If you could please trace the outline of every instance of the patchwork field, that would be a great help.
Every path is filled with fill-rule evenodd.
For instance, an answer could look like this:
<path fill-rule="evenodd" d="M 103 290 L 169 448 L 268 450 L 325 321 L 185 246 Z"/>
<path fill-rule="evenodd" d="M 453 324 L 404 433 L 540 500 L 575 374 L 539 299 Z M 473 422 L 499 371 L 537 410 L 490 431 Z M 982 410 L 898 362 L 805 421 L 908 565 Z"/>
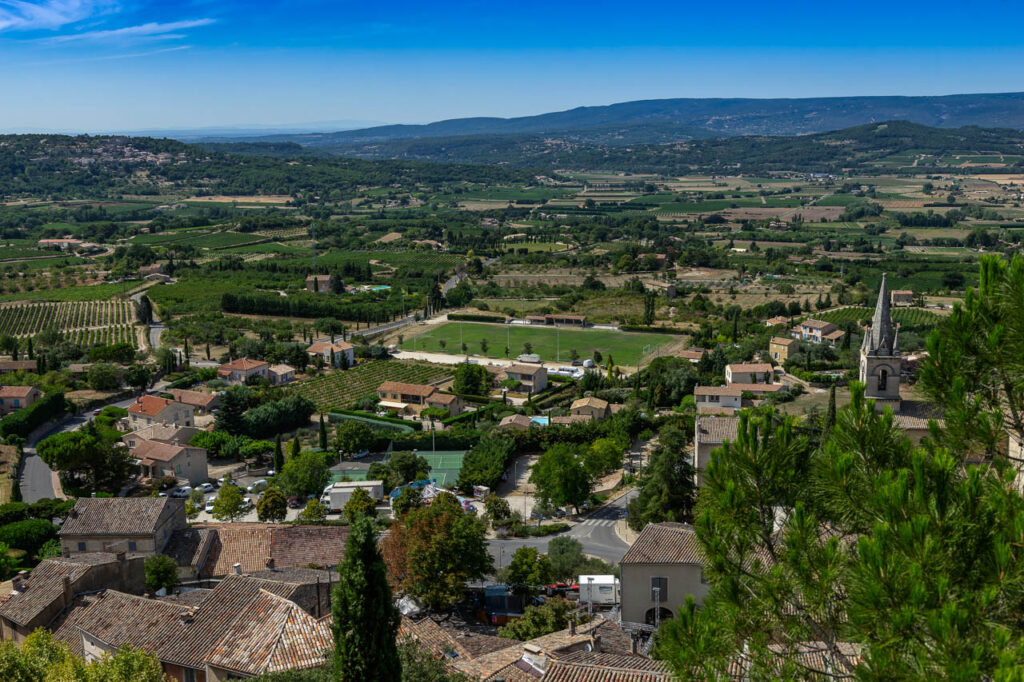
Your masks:
<path fill-rule="evenodd" d="M 17 304 L 0 306 L 0 334 L 7 334 L 17 337 L 31 336 L 49 328 L 55 329 L 65 334 L 66 338 L 81 345 L 103 345 L 124 342 L 136 345 L 135 321 L 133 304 L 123 300 L 108 301 L 91 301 Z"/>
<path fill-rule="evenodd" d="M 460 354 L 461 344 L 466 343 L 468 353 L 494 358 L 506 358 L 505 349 L 508 343 L 512 357 L 525 352 L 525 343 L 531 344 L 531 352 L 539 354 L 542 360 L 550 362 L 570 362 L 572 349 L 576 351 L 581 359 L 591 357 L 594 351 L 600 351 L 606 362 L 610 355 L 618 365 L 635 366 L 641 357 L 663 346 L 678 341 L 681 337 L 666 334 L 626 332 L 611 330 L 560 328 L 536 326 L 451 322 L 426 332 L 412 339 L 405 339 L 401 346 L 402 350 L 434 351 Z M 486 339 L 486 350 L 483 343 Z"/>

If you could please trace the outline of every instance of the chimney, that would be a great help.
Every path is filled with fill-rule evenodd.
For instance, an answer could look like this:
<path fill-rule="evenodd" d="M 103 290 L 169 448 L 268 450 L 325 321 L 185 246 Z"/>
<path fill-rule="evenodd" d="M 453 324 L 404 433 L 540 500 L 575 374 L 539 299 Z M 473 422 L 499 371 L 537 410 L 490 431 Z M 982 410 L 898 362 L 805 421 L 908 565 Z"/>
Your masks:
<path fill-rule="evenodd" d="M 74 596 L 71 585 L 70 577 L 66 575 L 62 577 L 62 581 L 64 605 L 66 607 L 70 605 Z"/>
<path fill-rule="evenodd" d="M 575 618 L 570 617 L 569 622 L 569 628 L 571 637 L 576 635 L 576 625 Z"/>
<path fill-rule="evenodd" d="M 601 653 L 601 637 L 595 634 L 596 632 L 596 628 L 590 631 L 590 650 L 595 653 Z"/>
<path fill-rule="evenodd" d="M 242 575 L 241 564 L 236 562 L 237 563 L 234 563 L 232 567 L 236 575 Z"/>
<path fill-rule="evenodd" d="M 636 635 L 630 637 L 630 651 L 631 655 L 638 655 L 638 643 Z"/>
<path fill-rule="evenodd" d="M 96 498 L 96 493 L 94 490 L 91 494 L 91 498 Z"/>
<path fill-rule="evenodd" d="M 12 591 L 16 593 L 22 593 L 28 589 L 28 571 L 22 570 L 12 578 Z"/>
<path fill-rule="evenodd" d="M 193 616 L 192 611 L 186 610 L 181 612 L 180 612 L 178 617 L 181 625 L 184 626 L 190 624 L 193 620 Z"/>

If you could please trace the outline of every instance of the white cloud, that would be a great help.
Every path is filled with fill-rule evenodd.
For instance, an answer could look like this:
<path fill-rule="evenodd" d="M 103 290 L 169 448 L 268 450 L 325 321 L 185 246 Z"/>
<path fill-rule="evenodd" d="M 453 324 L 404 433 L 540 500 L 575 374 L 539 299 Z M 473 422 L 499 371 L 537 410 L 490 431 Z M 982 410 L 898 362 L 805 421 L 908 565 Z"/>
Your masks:
<path fill-rule="evenodd" d="M 215 19 L 205 18 L 200 19 L 161 23 L 154 22 L 115 29 L 90 31 L 63 35 L 50 38 L 47 42 L 96 41 L 103 41 L 133 39 L 179 39 L 186 36 L 174 32 L 208 25 L 214 23 Z"/>
<path fill-rule="evenodd" d="M 44 0 L 40 2 L 30 2 L 26 0 L 0 0 L 0 31 L 53 30 L 88 18 L 115 7 L 111 0 Z"/>

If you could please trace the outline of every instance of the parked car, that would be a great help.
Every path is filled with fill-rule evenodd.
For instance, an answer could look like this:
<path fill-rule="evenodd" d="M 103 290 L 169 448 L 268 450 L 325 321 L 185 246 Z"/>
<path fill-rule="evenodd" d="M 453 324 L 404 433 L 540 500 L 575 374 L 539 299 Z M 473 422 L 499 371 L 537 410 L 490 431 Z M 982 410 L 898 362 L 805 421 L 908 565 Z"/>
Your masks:
<path fill-rule="evenodd" d="M 276 471 L 273 469 L 269 469 L 266 473 L 267 476 L 271 476 L 271 477 L 276 475 Z"/>
<path fill-rule="evenodd" d="M 571 362 L 572 366 L 577 367 L 583 366 L 583 361 L 579 360 L 575 360 Z"/>
<path fill-rule="evenodd" d="M 93 416 L 98 416 L 101 414 L 102 410 L 101 409 L 97 409 L 92 412 Z"/>
<path fill-rule="evenodd" d="M 298 496 L 293 496 L 288 499 L 287 504 L 288 507 L 294 509 L 301 509 L 305 507 L 305 500 Z"/>
<path fill-rule="evenodd" d="M 215 488 L 214 484 L 207 482 L 203 482 L 198 487 L 204 494 L 214 492 Z"/>
<path fill-rule="evenodd" d="M 259 479 L 248 486 L 247 491 L 248 493 L 260 492 L 266 489 L 269 485 L 266 479 Z"/>
<path fill-rule="evenodd" d="M 254 504 L 250 498 L 243 498 L 242 503 L 242 509 L 249 510 L 253 508 Z"/>
<path fill-rule="evenodd" d="M 216 498 L 210 498 L 206 503 L 204 510 L 208 513 L 212 513 L 214 506 Z"/>
<path fill-rule="evenodd" d="M 192 490 L 190 486 L 182 486 L 173 490 L 170 494 L 171 497 L 178 498 L 188 498 Z"/>

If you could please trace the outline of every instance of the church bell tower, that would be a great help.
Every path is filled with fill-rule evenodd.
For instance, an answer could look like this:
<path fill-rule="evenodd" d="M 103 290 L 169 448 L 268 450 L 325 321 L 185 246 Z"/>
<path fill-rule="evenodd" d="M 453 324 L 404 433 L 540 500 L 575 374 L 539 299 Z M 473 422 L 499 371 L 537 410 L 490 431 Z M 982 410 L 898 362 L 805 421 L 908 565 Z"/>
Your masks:
<path fill-rule="evenodd" d="M 900 381 L 901 359 L 898 343 L 898 332 L 893 323 L 890 310 L 890 293 L 887 286 L 886 274 L 883 273 L 878 299 L 870 329 L 865 332 L 860 353 L 860 381 L 866 385 L 865 396 L 875 401 L 875 411 L 880 412 L 888 405 L 894 413 L 900 412 L 901 404 L 899 387 Z"/>

